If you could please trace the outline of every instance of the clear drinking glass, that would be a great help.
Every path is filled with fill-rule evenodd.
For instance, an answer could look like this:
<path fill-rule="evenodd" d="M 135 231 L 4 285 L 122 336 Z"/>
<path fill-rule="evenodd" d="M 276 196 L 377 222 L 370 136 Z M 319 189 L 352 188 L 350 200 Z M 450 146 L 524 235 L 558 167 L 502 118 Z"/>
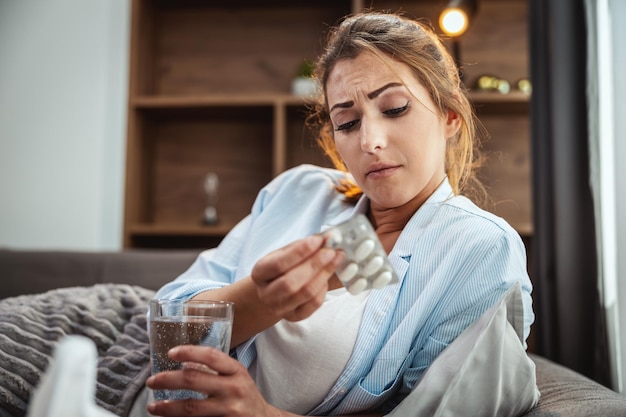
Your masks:
<path fill-rule="evenodd" d="M 227 353 L 229 352 L 234 312 L 234 303 L 226 301 L 165 300 L 152 299 L 149 307 L 150 333 L 150 347 L 152 370 L 153 375 L 160 372 L 180 369 L 187 364 L 171 360 L 167 354 L 171 348 L 181 345 L 199 345 L 213 347 Z M 154 397 L 158 400 L 192 398 L 203 399 L 204 395 L 195 391 L 185 390 L 154 390 Z M 206 367 L 200 366 L 198 368 L 211 372 Z"/>

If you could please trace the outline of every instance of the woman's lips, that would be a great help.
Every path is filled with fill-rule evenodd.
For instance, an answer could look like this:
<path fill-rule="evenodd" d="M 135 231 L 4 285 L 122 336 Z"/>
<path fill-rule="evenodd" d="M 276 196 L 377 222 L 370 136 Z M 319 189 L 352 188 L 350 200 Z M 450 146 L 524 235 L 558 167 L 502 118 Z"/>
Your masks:
<path fill-rule="evenodd" d="M 393 166 L 389 165 L 382 165 L 380 166 L 376 166 L 372 167 L 367 171 L 366 176 L 367 178 L 376 179 L 385 178 L 393 174 L 400 167 L 396 165 Z"/>

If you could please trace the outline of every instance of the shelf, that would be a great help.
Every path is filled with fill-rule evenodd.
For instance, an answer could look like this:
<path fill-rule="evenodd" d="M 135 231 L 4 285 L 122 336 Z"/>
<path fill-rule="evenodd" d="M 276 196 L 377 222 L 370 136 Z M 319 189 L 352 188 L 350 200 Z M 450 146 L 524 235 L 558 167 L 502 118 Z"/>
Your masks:
<path fill-rule="evenodd" d="M 182 249 L 187 248 L 196 249 L 200 248 L 202 249 L 216 247 L 224 237 L 235 225 L 235 223 L 222 222 L 215 225 L 209 225 L 177 223 L 158 223 L 154 224 L 142 223 L 134 224 L 127 227 L 127 239 L 131 247 L 171 249 Z"/>
<path fill-rule="evenodd" d="M 140 223 L 129 226 L 128 231 L 135 236 L 199 236 L 222 237 L 230 231 L 235 225 L 235 223 L 219 223 L 215 225 L 195 225 L 180 223 L 150 224 L 146 223 Z"/>
<path fill-rule="evenodd" d="M 530 99 L 530 95 L 517 91 L 513 91 L 506 94 L 502 94 L 498 92 L 484 91 L 470 91 L 470 97 L 474 105 L 476 111 L 479 115 L 484 113 L 495 114 L 527 114 L 529 110 Z"/>
<path fill-rule="evenodd" d="M 136 10 L 134 32 L 138 50 L 135 62 L 131 64 L 134 95 L 226 94 L 251 93 L 289 93 L 292 80 L 303 60 L 313 60 L 320 52 L 320 40 L 328 28 L 352 10 L 350 1 L 295 2 L 286 0 L 265 2 L 239 1 L 226 2 L 204 1 L 163 1 L 135 0 Z"/>
<path fill-rule="evenodd" d="M 146 96 L 139 96 L 131 99 L 131 105 L 138 109 L 155 109 L 217 107 L 242 107 L 265 106 L 303 106 L 310 102 L 306 98 L 283 93 L 260 93 L 256 94 L 234 94 L 194 95 Z"/>
<path fill-rule="evenodd" d="M 267 106 L 272 105 L 295 106 L 304 106 L 311 103 L 311 99 L 284 93 L 260 93 L 254 94 L 234 93 L 232 94 L 177 95 L 162 96 L 150 95 L 139 96 L 131 99 L 131 105 L 137 109 L 195 107 L 242 106 Z M 502 94 L 497 92 L 469 90 L 469 96 L 473 103 L 482 106 L 527 106 L 530 101 L 530 95 L 518 91 Z"/>
<path fill-rule="evenodd" d="M 529 103 L 530 99 L 530 95 L 519 91 L 512 91 L 506 94 L 498 93 L 500 92 L 470 90 L 470 96 L 473 101 L 483 103 L 493 103 L 497 104 L 502 103 L 516 103 L 525 104 Z"/>
<path fill-rule="evenodd" d="M 132 0 L 132 24 L 130 57 L 124 239 L 124 247 L 169 248 L 203 248 L 215 246 L 249 211 L 259 190 L 284 170 L 304 163 L 331 166 L 306 126 L 307 109 L 311 99 L 290 95 L 292 79 L 303 60 L 313 61 L 322 51 L 322 42 L 328 29 L 344 17 L 365 7 L 375 10 L 403 11 L 403 15 L 435 21 L 441 8 L 440 0 L 409 2 L 397 0 L 320 0 L 313 2 L 235 0 L 227 2 L 199 0 Z M 491 139 L 485 146 L 490 158 L 484 170 L 486 184 L 496 203 L 494 212 L 503 217 L 524 237 L 532 234 L 528 108 L 531 97 L 516 90 L 508 94 L 471 91 L 470 98 Z M 511 81 L 527 77 L 527 8 L 524 0 L 506 1 L 484 1 L 470 31 L 460 40 L 464 75 L 468 86 L 479 74 L 491 74 Z M 203 181 L 210 172 L 216 173 L 220 180 L 217 209 L 221 224 L 205 227 L 201 222 L 206 204 Z"/>

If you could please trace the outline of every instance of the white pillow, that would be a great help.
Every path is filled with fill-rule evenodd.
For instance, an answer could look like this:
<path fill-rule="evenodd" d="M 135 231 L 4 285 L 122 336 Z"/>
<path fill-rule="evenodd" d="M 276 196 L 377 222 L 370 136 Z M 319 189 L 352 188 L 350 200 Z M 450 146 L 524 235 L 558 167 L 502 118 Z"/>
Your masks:
<path fill-rule="evenodd" d="M 523 308 L 520 285 L 516 284 L 504 296 L 501 301 L 486 312 L 449 345 L 430 366 L 423 378 L 410 394 L 387 417 L 416 417 L 420 416 L 439 417 L 450 416 L 479 417 L 502 416 L 511 417 L 521 415 L 537 404 L 540 394 L 536 384 L 535 364 L 528 356 L 523 346 Z"/>

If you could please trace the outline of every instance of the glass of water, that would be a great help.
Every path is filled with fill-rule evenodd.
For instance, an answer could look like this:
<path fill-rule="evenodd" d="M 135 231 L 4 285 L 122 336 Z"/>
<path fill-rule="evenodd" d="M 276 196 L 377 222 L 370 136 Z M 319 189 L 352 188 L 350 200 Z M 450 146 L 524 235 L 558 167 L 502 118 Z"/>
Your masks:
<path fill-rule="evenodd" d="M 175 346 L 184 345 L 198 345 L 214 347 L 228 354 L 230 347 L 230 343 L 234 313 L 234 303 L 227 301 L 166 300 L 154 299 L 150 301 L 150 347 L 152 371 L 153 375 L 160 372 L 180 369 L 184 366 L 194 366 L 199 369 L 211 372 L 211 370 L 202 365 L 186 364 L 171 360 L 168 356 L 168 351 Z M 205 398 L 204 394 L 188 390 L 154 390 L 154 396 L 155 400 L 169 400 L 191 398 L 201 399 Z"/>

